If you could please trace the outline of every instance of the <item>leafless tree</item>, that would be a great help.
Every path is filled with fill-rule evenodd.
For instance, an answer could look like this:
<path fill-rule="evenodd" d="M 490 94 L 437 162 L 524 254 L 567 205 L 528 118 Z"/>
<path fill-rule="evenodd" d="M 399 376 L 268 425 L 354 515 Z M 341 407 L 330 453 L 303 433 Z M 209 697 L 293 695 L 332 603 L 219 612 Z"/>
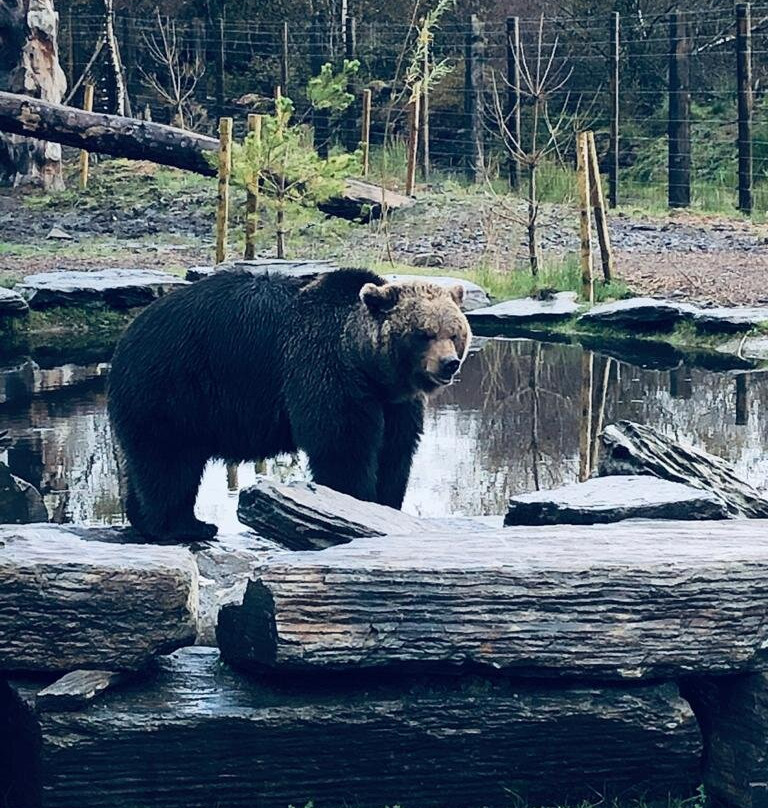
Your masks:
<path fill-rule="evenodd" d="M 190 102 L 197 84 L 204 74 L 205 67 L 198 51 L 191 54 L 179 43 L 175 19 L 161 17 L 159 9 L 156 13 L 157 33 L 143 36 L 149 55 L 158 68 L 150 73 L 138 67 L 145 83 L 158 97 L 174 109 L 174 122 L 182 129 L 186 128 L 190 114 Z"/>
<path fill-rule="evenodd" d="M 534 276 L 539 273 L 540 255 L 537 232 L 540 208 L 536 174 L 542 163 L 553 155 L 560 157 L 565 141 L 573 136 L 573 120 L 579 117 L 579 101 L 572 109 L 570 93 L 563 91 L 573 71 L 566 59 L 557 59 L 559 41 L 557 36 L 551 45 L 544 43 L 544 19 L 542 15 L 539 22 L 533 57 L 528 57 L 522 44 L 516 58 L 519 70 L 521 103 L 528 114 L 520 136 L 515 132 L 512 123 L 514 111 L 505 111 L 499 81 L 509 86 L 505 78 L 500 74 L 492 73 L 491 107 L 486 117 L 490 119 L 488 127 L 498 135 L 506 152 L 527 171 L 527 215 L 522 218 L 513 213 L 505 214 L 526 227 L 530 269 Z M 553 100 L 557 94 L 562 94 L 555 111 Z M 499 210 L 500 215 L 505 215 L 504 210 Z"/>

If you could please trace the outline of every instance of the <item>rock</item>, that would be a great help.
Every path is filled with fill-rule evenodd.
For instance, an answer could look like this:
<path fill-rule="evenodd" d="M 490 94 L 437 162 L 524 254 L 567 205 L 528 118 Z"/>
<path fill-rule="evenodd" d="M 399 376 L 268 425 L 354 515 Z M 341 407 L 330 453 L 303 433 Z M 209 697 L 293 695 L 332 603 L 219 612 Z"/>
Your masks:
<path fill-rule="evenodd" d="M 651 427 L 628 421 L 620 421 L 605 428 L 601 436 L 601 446 L 597 470 L 600 477 L 630 474 L 650 475 L 702 490 L 719 501 L 728 514 L 741 517 L 768 518 L 768 500 L 758 490 L 738 477 L 732 465 L 723 459 L 696 448 L 675 442 Z"/>
<path fill-rule="evenodd" d="M 318 209 L 326 214 L 352 220 L 358 220 L 364 223 L 377 219 L 382 215 L 383 208 L 390 213 L 409 208 L 415 204 L 415 199 L 361 180 L 347 178 L 345 182 L 345 188 L 340 196 L 333 197 L 317 204 Z"/>
<path fill-rule="evenodd" d="M 221 263 L 215 266 L 200 267 L 194 267 L 188 270 L 185 276 L 187 281 L 197 281 L 217 272 L 235 269 L 244 269 L 257 274 L 269 273 L 286 275 L 291 277 L 312 278 L 319 274 L 334 271 L 340 267 L 326 260 L 294 260 L 270 258 L 249 260 L 241 259 Z"/>
<path fill-rule="evenodd" d="M 242 605 L 226 605 L 220 612 L 217 636 L 223 657 L 234 665 L 257 669 L 330 671 L 380 667 L 392 670 L 422 666 L 438 669 L 469 664 L 539 677 L 584 677 L 588 679 L 663 679 L 691 674 L 712 675 L 768 669 L 768 522 L 761 520 L 691 522 L 639 521 L 587 526 L 511 527 L 480 533 L 462 531 L 358 540 L 322 551 L 283 554 L 254 569 Z"/>
<path fill-rule="evenodd" d="M 566 320 L 578 313 L 579 307 L 576 301 L 576 294 L 572 292 L 561 292 L 553 295 L 551 299 L 542 300 L 531 298 L 525 298 L 506 301 L 488 307 L 476 309 L 468 313 L 468 318 L 473 326 L 478 325 L 496 325 L 500 324 L 512 326 L 527 324 L 533 322 L 549 322 Z"/>
<path fill-rule="evenodd" d="M 0 524 L 23 524 L 48 521 L 49 515 L 40 493 L 33 485 L 10 473 L 9 467 L 0 462 Z"/>
<path fill-rule="evenodd" d="M 107 269 L 92 272 L 82 271 L 56 271 L 27 276 L 15 288 L 28 302 L 32 309 L 42 309 L 58 306 L 83 306 L 102 304 L 113 308 L 122 309 L 145 305 L 187 283 L 182 279 L 159 271 L 139 269 Z"/>
<path fill-rule="evenodd" d="M 427 281 L 445 288 L 461 285 L 464 289 L 465 298 L 461 308 L 466 312 L 488 306 L 490 302 L 487 292 L 481 286 L 462 278 L 446 276 L 433 276 L 398 274 L 386 274 L 382 277 L 391 282 L 402 282 Z"/>
<path fill-rule="evenodd" d="M 58 711 L 75 710 L 83 709 L 98 696 L 109 688 L 128 680 L 127 674 L 112 671 L 96 670 L 77 670 L 66 674 L 36 694 L 35 705 L 38 710 Z"/>
<path fill-rule="evenodd" d="M 694 317 L 695 325 L 702 330 L 714 332 L 731 332 L 746 331 L 757 326 L 768 324 L 768 307 L 718 307 L 716 308 L 702 309 Z"/>
<path fill-rule="evenodd" d="M 27 314 L 29 310 L 29 306 L 25 299 L 16 291 L 2 287 L 0 287 L 0 317 L 9 316 L 19 316 Z"/>
<path fill-rule="evenodd" d="M 598 325 L 610 325 L 623 328 L 651 330 L 661 330 L 670 328 L 679 322 L 692 320 L 700 311 L 697 307 L 689 304 L 668 300 L 639 297 L 596 305 L 579 317 L 580 322 Z"/>
<path fill-rule="evenodd" d="M 443 267 L 445 262 L 444 256 L 439 253 L 433 252 L 416 254 L 411 260 L 412 265 L 416 267 Z"/>
<path fill-rule="evenodd" d="M 158 670 L 142 684 L 110 689 L 83 711 L 50 712 L 34 705 L 39 682 L 13 678 L 0 692 L 11 708 L 15 742 L 12 749 L 11 782 L 3 789 L 14 805 L 26 805 L 22 795 L 38 792 L 42 808 L 177 808 L 181 806 L 220 806 L 224 808 L 355 805 L 364 808 L 411 804 L 425 808 L 507 807 L 511 791 L 530 804 L 562 804 L 600 797 L 684 798 L 692 795 L 699 782 L 700 734 L 691 710 L 672 683 L 625 688 L 524 683 L 497 677 L 401 677 L 376 680 L 335 677 L 319 682 L 310 679 L 287 684 L 244 676 L 221 664 L 215 648 L 187 648 L 159 661 Z"/>
<path fill-rule="evenodd" d="M 197 570 L 189 550 L 181 547 L 105 543 L 86 540 L 64 526 L 39 524 L 16 527 L 0 526 L 0 615 L 0 671 L 68 672 L 82 667 L 115 670 L 137 670 L 145 667 L 155 655 L 194 642 L 197 601 Z"/>
<path fill-rule="evenodd" d="M 478 530 L 485 528 L 473 520 L 428 520 L 408 515 L 402 511 L 375 503 L 362 501 L 324 486 L 305 482 L 279 483 L 260 476 L 255 484 L 240 491 L 237 515 L 239 520 L 265 538 L 291 550 L 319 550 L 363 537 L 405 535 L 423 532 L 440 533 L 460 526 Z"/>
<path fill-rule="evenodd" d="M 735 354 L 744 359 L 762 361 L 768 360 L 768 336 L 749 336 L 744 338 L 731 340 L 721 344 L 715 349 L 720 353 L 729 354 Z"/>
<path fill-rule="evenodd" d="M 591 524 L 614 522 L 631 518 L 692 520 L 727 518 L 728 512 L 716 497 L 699 489 L 650 476 L 630 475 L 597 478 L 555 489 L 515 496 L 510 499 L 504 525 L 517 525 Z"/>
<path fill-rule="evenodd" d="M 53 226 L 46 236 L 46 239 L 61 240 L 72 240 L 73 238 L 71 235 L 58 226 Z"/>

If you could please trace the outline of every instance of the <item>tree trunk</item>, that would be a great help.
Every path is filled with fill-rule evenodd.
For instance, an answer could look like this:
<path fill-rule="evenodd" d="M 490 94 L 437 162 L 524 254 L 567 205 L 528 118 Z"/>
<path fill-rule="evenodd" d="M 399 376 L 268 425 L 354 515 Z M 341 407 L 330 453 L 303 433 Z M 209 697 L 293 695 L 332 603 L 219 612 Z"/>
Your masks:
<path fill-rule="evenodd" d="M 66 77 L 59 63 L 57 35 L 58 19 L 52 0 L 23 0 L 21 8 L 15 8 L 9 0 L 0 0 L 0 89 L 23 94 L 57 104 L 61 102 L 66 89 Z M 59 144 L 20 136 L 25 133 L 10 129 L 11 134 L 0 135 L 0 181 L 16 185 L 28 183 L 39 185 L 51 191 L 64 188 L 61 166 L 61 148 Z"/>
<path fill-rule="evenodd" d="M 0 92 L 0 130 L 20 135 L 36 135 L 62 144 L 131 159 L 144 159 L 210 176 L 216 175 L 215 155 L 218 150 L 218 140 L 164 125 L 112 115 L 89 112 L 56 104 L 45 103 L 26 96 Z M 210 163 L 206 155 L 210 152 L 214 160 Z"/>
<path fill-rule="evenodd" d="M 127 90 L 124 70 L 120 54 L 119 46 L 115 32 L 114 0 L 104 0 L 105 12 L 105 40 L 110 70 L 110 75 L 108 84 L 110 92 L 112 111 L 119 115 L 126 115 L 131 116 L 132 112 Z"/>

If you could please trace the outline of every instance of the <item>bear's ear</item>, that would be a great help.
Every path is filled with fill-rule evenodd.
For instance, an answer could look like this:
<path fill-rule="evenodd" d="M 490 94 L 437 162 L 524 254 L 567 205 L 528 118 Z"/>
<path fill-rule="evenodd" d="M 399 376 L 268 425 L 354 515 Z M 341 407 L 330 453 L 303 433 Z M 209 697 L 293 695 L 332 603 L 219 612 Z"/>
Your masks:
<path fill-rule="evenodd" d="M 449 292 L 452 298 L 457 305 L 461 306 L 464 301 L 465 294 L 465 290 L 463 285 L 458 284 L 450 288 Z"/>
<path fill-rule="evenodd" d="M 368 308 L 373 313 L 381 312 L 391 310 L 396 304 L 399 298 L 399 288 L 391 284 L 378 285 L 371 283 L 366 283 L 361 289 L 359 295 L 361 300 Z"/>

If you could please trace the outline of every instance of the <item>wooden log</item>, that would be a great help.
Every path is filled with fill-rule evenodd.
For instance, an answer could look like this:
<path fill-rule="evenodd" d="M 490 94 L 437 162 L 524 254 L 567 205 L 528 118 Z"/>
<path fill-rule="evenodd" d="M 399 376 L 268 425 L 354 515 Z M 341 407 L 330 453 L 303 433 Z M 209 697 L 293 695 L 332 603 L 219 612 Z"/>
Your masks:
<path fill-rule="evenodd" d="M 176 167 L 209 176 L 215 176 L 215 153 L 209 159 L 208 154 L 218 151 L 218 140 L 174 127 L 113 115 L 83 111 L 77 108 L 46 102 L 27 96 L 0 91 L 0 131 L 51 141 L 74 147 L 131 159 L 142 159 Z"/>
<path fill-rule="evenodd" d="M 530 804 L 565 804 L 594 796 L 691 797 L 699 779 L 700 735 L 692 712 L 672 683 L 622 688 L 543 685 L 476 676 L 333 679 L 292 683 L 290 687 L 241 675 L 220 663 L 216 649 L 188 648 L 160 661 L 158 672 L 144 684 L 106 692 L 96 705 L 79 712 L 45 712 L 35 708 L 36 683 L 13 679 L 5 697 L 15 705 L 15 755 L 23 759 L 12 773 L 11 794 L 39 788 L 39 808 L 173 808 L 180 806 L 218 806 L 224 808 L 355 805 L 364 808 L 410 804 L 431 808 L 508 808 L 511 791 Z"/>
<path fill-rule="evenodd" d="M 0 670 L 64 672 L 79 668 L 134 670 L 144 667 L 155 655 L 194 642 L 197 601 L 197 569 L 187 548 L 144 545 L 122 545 L 86 540 L 59 525 L 0 526 L 0 615 Z"/>
<path fill-rule="evenodd" d="M 327 214 L 342 218 L 364 222 L 377 219 L 381 216 L 384 210 L 391 212 L 411 207 L 416 203 L 413 198 L 361 180 L 347 179 L 345 183 L 345 189 L 341 197 L 335 197 L 324 202 L 318 204 L 318 208 Z"/>
<path fill-rule="evenodd" d="M 297 482 L 288 484 L 278 483 L 266 478 L 258 478 L 255 484 L 243 489 L 240 493 L 237 515 L 240 521 L 253 529 L 262 537 L 292 550 L 319 550 L 335 545 L 347 543 L 357 538 L 391 535 L 410 535 L 420 532 L 441 532 L 452 526 L 463 526 L 474 529 L 481 529 L 481 523 L 475 523 L 470 520 L 428 520 L 408 515 L 402 511 L 375 503 L 363 501 L 318 484 Z"/>
<path fill-rule="evenodd" d="M 731 516 L 762 518 L 768 517 L 768 502 L 759 491 L 738 477 L 732 465 L 723 459 L 696 448 L 673 441 L 651 427 L 628 421 L 621 421 L 605 428 L 601 439 L 602 445 L 598 470 L 598 476 L 621 474 L 649 474 L 710 492 L 725 508 Z"/>
<path fill-rule="evenodd" d="M 765 669 L 768 663 L 763 649 L 768 641 L 768 532 L 765 521 L 669 522 L 652 520 L 588 526 L 512 527 L 480 533 L 462 531 L 358 540 L 322 551 L 283 554 L 254 569 L 242 604 L 223 607 L 216 634 L 224 657 L 233 664 L 261 670 L 343 669 L 371 667 L 480 665 L 543 677 L 571 676 L 608 679 L 675 678 L 690 672 L 716 674 Z"/>

